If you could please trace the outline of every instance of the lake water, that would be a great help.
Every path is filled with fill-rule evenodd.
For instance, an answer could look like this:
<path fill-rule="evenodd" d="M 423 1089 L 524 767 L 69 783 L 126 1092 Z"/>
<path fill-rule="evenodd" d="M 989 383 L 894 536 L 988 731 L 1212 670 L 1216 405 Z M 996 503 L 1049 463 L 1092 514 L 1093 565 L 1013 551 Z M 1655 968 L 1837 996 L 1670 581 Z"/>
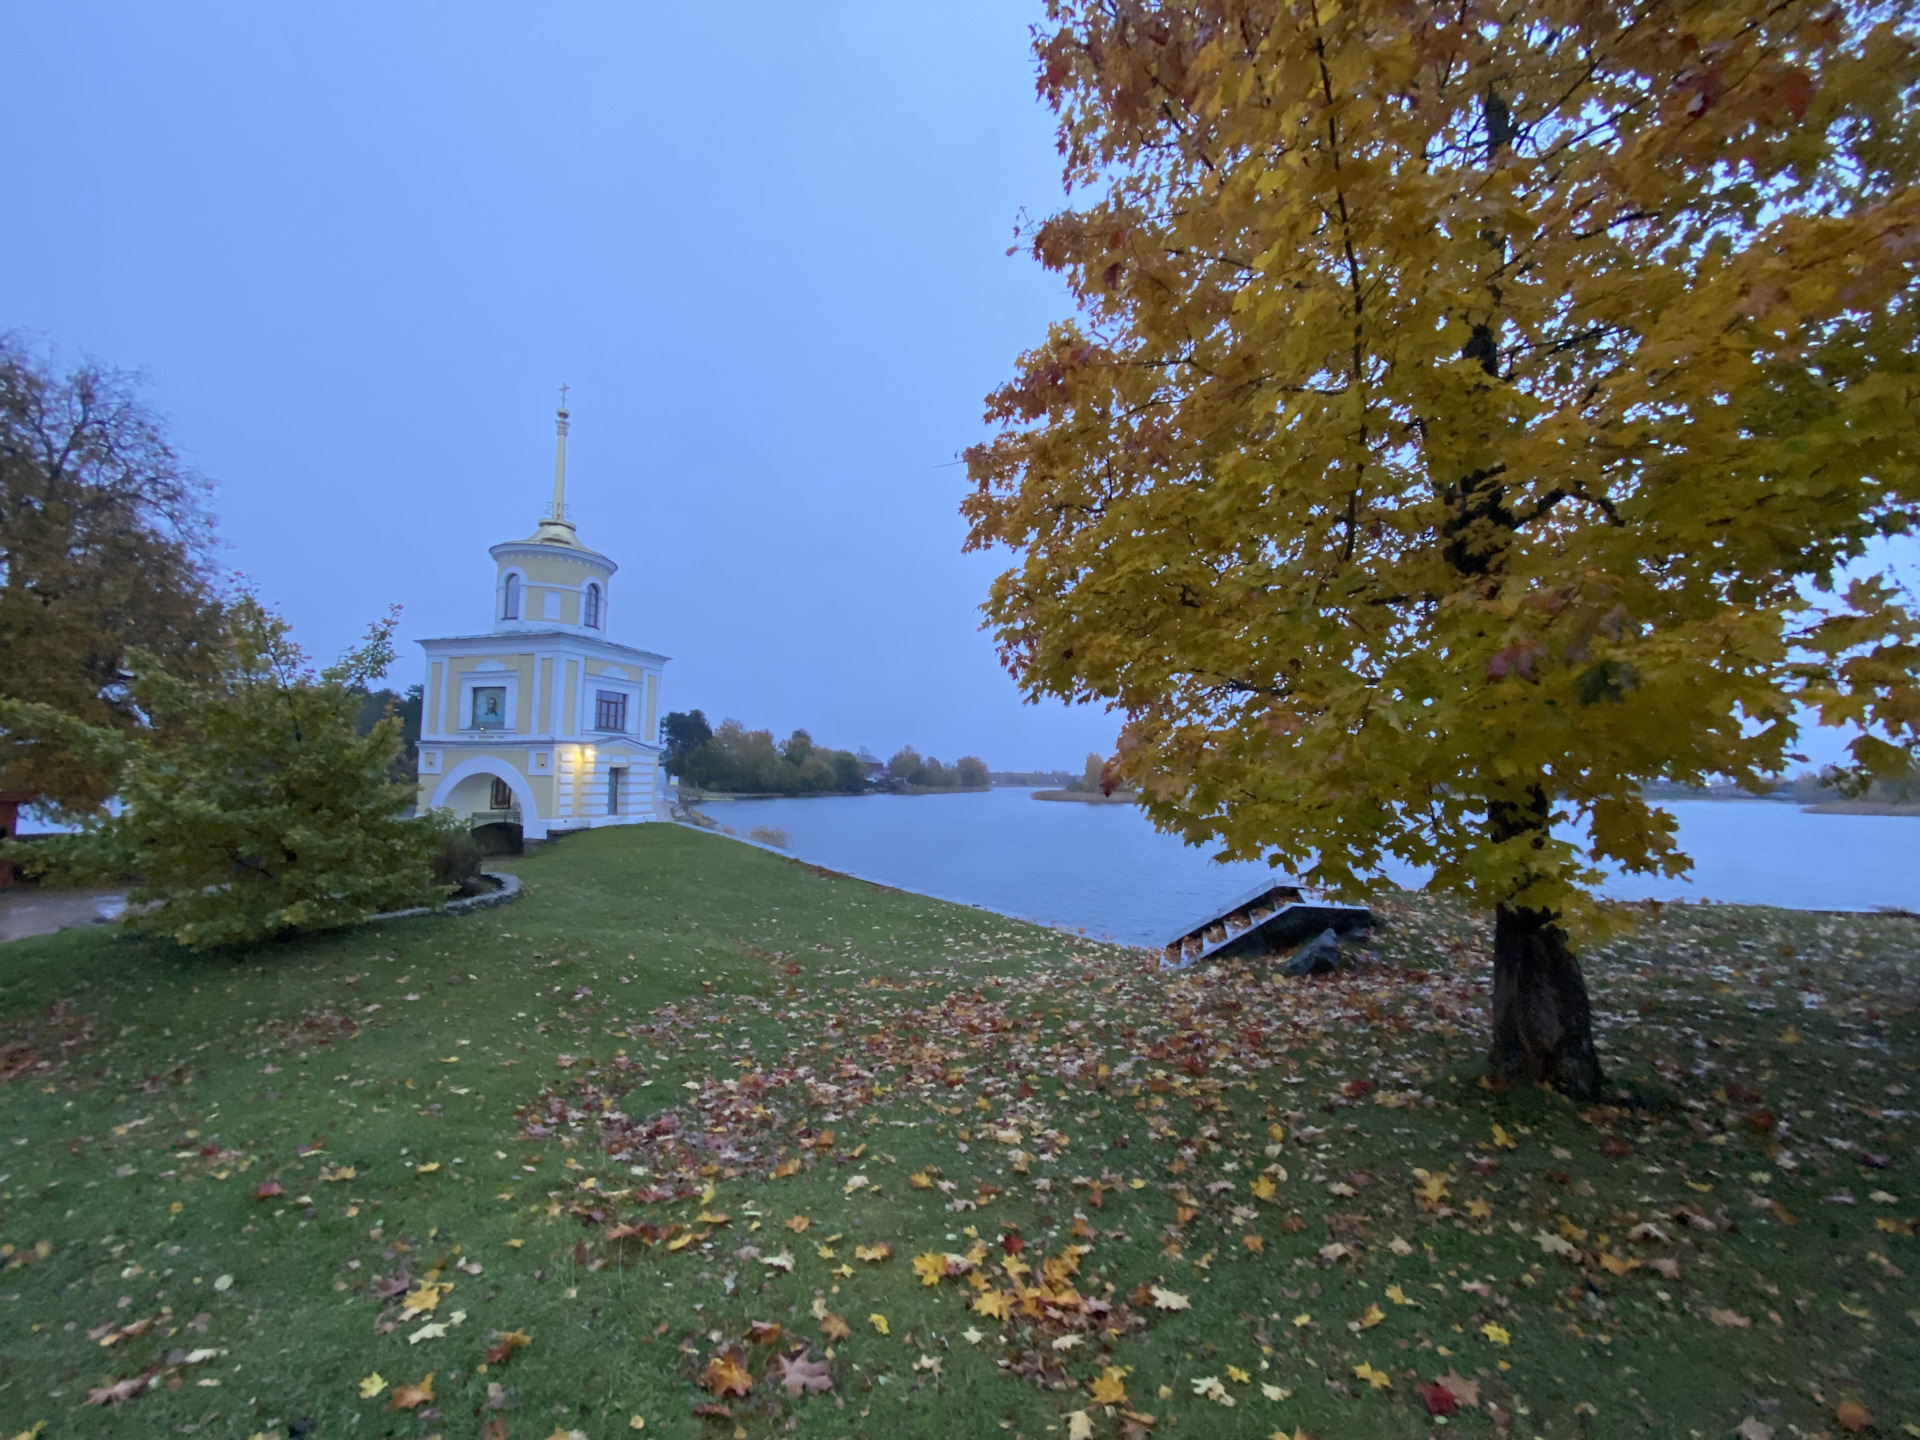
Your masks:
<path fill-rule="evenodd" d="M 1027 789 L 997 789 L 989 792 L 925 796 L 872 796 L 705 802 L 703 812 L 743 836 L 755 825 L 784 829 L 794 857 L 899 888 L 1129 943 L 1155 945 L 1274 874 L 1259 864 L 1216 864 L 1203 852 L 1155 830 L 1133 806 L 1036 801 Z M 1834 910 L 1920 909 L 1920 818 L 1809 814 L 1780 802 L 1677 801 L 1666 804 L 1679 820 L 1679 844 L 1696 862 L 1690 882 L 1622 876 L 1605 893 L 1622 899 L 1703 900 Z M 1421 873 L 1403 868 L 1394 879 L 1418 886 Z"/>

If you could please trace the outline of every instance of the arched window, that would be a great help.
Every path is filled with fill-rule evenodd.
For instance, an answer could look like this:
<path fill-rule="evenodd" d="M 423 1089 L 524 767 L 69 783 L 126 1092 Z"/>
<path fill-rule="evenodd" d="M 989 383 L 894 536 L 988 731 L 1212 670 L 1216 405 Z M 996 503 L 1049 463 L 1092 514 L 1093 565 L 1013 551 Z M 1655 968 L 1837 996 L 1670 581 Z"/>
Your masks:
<path fill-rule="evenodd" d="M 584 625 L 589 628 L 600 628 L 601 591 L 597 584 L 590 583 L 587 587 L 585 595 L 585 612 Z"/>
<path fill-rule="evenodd" d="M 502 614 L 504 619 L 514 619 L 519 618 L 521 594 L 521 579 L 517 574 L 511 573 L 506 577 L 503 610 Z"/>

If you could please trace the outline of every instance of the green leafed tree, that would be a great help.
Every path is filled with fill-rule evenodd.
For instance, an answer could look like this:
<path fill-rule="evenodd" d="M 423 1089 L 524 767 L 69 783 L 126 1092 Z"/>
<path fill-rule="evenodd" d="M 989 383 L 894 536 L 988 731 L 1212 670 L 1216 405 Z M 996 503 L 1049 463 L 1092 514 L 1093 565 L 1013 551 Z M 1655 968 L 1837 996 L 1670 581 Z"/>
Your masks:
<path fill-rule="evenodd" d="M 1431 6 L 1368 0 L 1052 0 L 1035 44 L 1075 203 L 1032 233 L 1033 254 L 1068 282 L 1077 302 L 987 403 L 996 436 L 969 452 L 971 545 L 1012 548 L 986 609 L 1027 693 L 1112 703 L 1127 715 L 1117 766 L 1159 825 L 1355 894 L 1399 860 L 1495 912 L 1492 1070 L 1590 1096 L 1601 1087 L 1584 981 L 1568 936 L 1602 921 L 1587 899 L 1607 865 L 1673 877 L 1690 865 L 1643 781 L 1765 783 L 1786 768 L 1806 720 L 1847 728 L 1862 773 L 1905 774 L 1920 726 L 1915 617 L 1891 582 L 1862 572 L 1920 505 L 1920 205 L 1914 8 L 1763 0 L 1528 0 Z"/>
<path fill-rule="evenodd" d="M 159 419 L 141 403 L 132 378 L 88 362 L 62 374 L 47 357 L 0 336 L 0 698 L 47 705 L 94 725 L 129 731 L 142 722 L 127 682 L 127 653 L 139 648 L 182 678 L 212 673 L 223 619 L 207 570 L 212 528 L 205 508 L 206 486 L 171 450 Z M 56 808 L 90 809 L 107 795 L 109 778 L 85 757 L 51 736 L 30 737 L 0 725 L 0 789 L 35 792 Z"/>
<path fill-rule="evenodd" d="M 229 612 L 229 640 L 212 679 L 181 679 L 148 657 L 132 656 L 131 698 L 152 724 L 129 730 L 93 725 L 47 706 L 0 700 L 0 725 L 63 743 L 109 778 L 116 806 L 87 817 L 80 832 L 18 847 L 17 856 L 66 878 L 115 881 L 133 876 L 128 923 L 195 948 L 246 942 L 353 921 L 377 911 L 428 902 L 445 892 L 434 881 L 432 860 L 442 841 L 441 826 L 406 815 L 414 787 L 390 774 L 402 745 L 402 720 L 389 712 L 363 731 L 358 724 L 367 689 L 393 662 L 393 616 L 373 626 L 364 644 L 316 675 L 278 617 L 244 594 Z"/>

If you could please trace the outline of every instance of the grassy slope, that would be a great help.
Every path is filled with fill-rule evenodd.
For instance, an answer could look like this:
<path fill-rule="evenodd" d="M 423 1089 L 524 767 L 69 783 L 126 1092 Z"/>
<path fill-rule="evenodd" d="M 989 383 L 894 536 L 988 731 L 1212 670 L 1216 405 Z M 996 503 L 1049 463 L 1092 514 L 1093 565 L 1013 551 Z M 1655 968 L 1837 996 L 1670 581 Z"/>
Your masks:
<path fill-rule="evenodd" d="M 1675 909 L 1590 962 L 1611 1064 L 1654 1108 L 1580 1114 L 1540 1092 L 1494 1093 L 1478 1083 L 1484 936 L 1457 910 L 1403 898 L 1357 976 L 1331 984 L 1278 983 L 1242 970 L 1158 977 L 1136 955 L 811 870 L 715 837 L 652 827 L 573 838 L 522 865 L 529 895 L 504 911 L 367 928 L 233 957 L 197 957 L 91 932 L 18 943 L 0 953 L 0 1066 L 28 1067 L 0 1087 L 0 1309 L 0 1433 L 352 1436 L 628 1434 L 631 1416 L 664 1435 L 1044 1435 L 1083 1410 L 1094 1434 L 1223 1435 L 1411 1436 L 1433 1433 L 1413 1386 L 1450 1372 L 1480 1387 L 1448 1428 L 1467 1435 L 1726 1435 L 1744 1418 L 1835 1433 L 1842 1402 L 1862 1403 L 1886 1435 L 1920 1421 L 1920 1307 L 1912 1226 L 1920 1198 L 1911 1121 L 1888 1114 L 1914 1105 L 1916 924 L 1712 907 Z M 796 1338 L 826 1347 L 818 1311 L 847 1320 L 827 1394 L 792 1398 L 766 1377 L 723 1418 L 695 1416 L 702 1366 L 732 1346 L 756 1377 Z M 432 1311 L 403 1320 L 372 1280 L 454 1281 Z M 152 1372 L 149 1393 L 116 1406 L 84 1407 L 88 1388 Z M 923 1286 L 911 1258 L 971 1252 L 979 1263 Z M 400 1413 L 391 1388 L 432 1371 L 434 1401 Z M 533 1343 L 489 1367 L 488 1337 L 511 1329 Z M 1127 1399 L 1102 1406 L 1088 1389 L 1104 1371 Z M 747 1342 L 753 1320 L 787 1327 L 773 1345 Z M 155 1323 L 104 1348 L 88 1331 Z M 646 1125 L 668 1110 L 686 1122 L 677 1137 Z M 362 1400 L 358 1382 L 377 1371 L 390 1388 Z M 541 1135 L 515 1112 L 538 1099 Z"/>

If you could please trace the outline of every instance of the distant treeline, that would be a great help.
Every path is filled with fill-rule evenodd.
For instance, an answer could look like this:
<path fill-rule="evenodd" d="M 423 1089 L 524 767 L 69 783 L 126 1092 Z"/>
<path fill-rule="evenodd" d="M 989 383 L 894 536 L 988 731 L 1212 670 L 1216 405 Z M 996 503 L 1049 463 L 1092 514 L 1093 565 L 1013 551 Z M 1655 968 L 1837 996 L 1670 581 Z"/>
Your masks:
<path fill-rule="evenodd" d="M 890 758 L 887 769 L 890 778 L 903 785 L 941 789 L 983 788 L 989 785 L 989 772 L 984 761 L 975 756 L 964 756 L 949 768 L 934 757 L 922 758 L 912 746 L 906 746 Z"/>
<path fill-rule="evenodd" d="M 990 784 L 997 786 L 1043 788 L 1062 788 L 1068 785 L 1076 778 L 1072 772 L 1067 770 L 1011 772 L 990 772 Z"/>
<path fill-rule="evenodd" d="M 724 720 L 718 730 L 712 729 L 701 710 L 668 714 L 664 724 L 666 742 L 665 767 L 668 773 L 702 789 L 725 792 L 794 795 L 859 792 L 868 788 L 867 765 L 851 752 L 817 747 L 806 730 L 797 730 L 777 746 L 768 730 L 747 730 L 738 720 Z"/>

